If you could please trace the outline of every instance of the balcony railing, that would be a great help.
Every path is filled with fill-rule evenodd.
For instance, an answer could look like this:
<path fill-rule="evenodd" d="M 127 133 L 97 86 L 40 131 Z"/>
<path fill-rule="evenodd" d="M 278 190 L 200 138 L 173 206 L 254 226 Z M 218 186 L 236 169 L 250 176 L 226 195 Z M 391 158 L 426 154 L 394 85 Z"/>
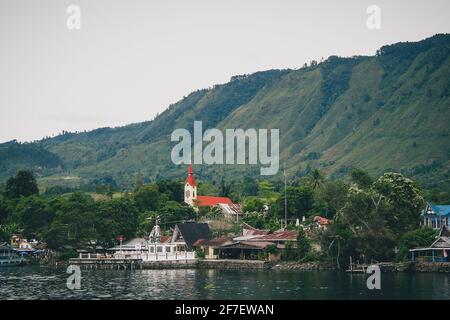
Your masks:
<path fill-rule="evenodd" d="M 135 253 L 123 252 L 117 252 L 114 254 L 104 254 L 84 253 L 80 253 L 79 256 L 80 259 L 142 259 L 142 261 L 163 261 L 186 260 L 191 260 L 195 259 L 195 252 L 185 251 L 177 251 L 179 252 L 163 253 L 155 253 L 139 252 Z"/>

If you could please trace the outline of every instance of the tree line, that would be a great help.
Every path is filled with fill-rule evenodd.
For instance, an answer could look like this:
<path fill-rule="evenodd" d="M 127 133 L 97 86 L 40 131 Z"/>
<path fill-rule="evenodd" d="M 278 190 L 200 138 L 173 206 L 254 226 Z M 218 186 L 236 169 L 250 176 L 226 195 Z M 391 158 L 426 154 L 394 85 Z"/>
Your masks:
<path fill-rule="evenodd" d="M 227 182 L 223 179 L 211 182 L 205 181 L 199 184 L 198 194 L 227 196 L 242 204 L 245 214 L 242 220 L 257 228 L 274 231 L 280 228 L 285 217 L 285 197 L 287 204 L 288 229 L 296 229 L 296 219 L 310 223 L 317 214 L 333 221 L 326 230 L 313 237 L 307 236 L 301 227 L 296 249 L 289 243 L 286 253 L 291 260 L 322 260 L 339 267 L 346 266 L 351 255 L 355 260 L 369 262 L 373 260 L 386 261 L 407 259 L 409 248 L 431 244 L 436 234 L 434 230 L 420 226 L 420 212 L 425 203 L 423 192 L 414 181 L 398 173 L 386 173 L 375 179 L 362 169 L 352 169 L 347 181 L 333 180 L 325 176 L 316 168 L 305 176 L 290 178 L 284 191 L 284 181 L 258 181 L 247 176 L 240 181 Z M 60 250 L 67 248 L 94 246 L 109 247 L 114 245 L 119 235 L 129 238 L 148 235 L 156 217 L 160 216 L 162 229 L 167 232 L 178 222 L 197 219 L 204 215 L 212 215 L 214 210 L 201 210 L 197 212 L 183 202 L 183 182 L 164 180 L 144 185 L 139 174 L 136 179 L 136 186 L 134 192 L 123 192 L 116 196 L 112 191 L 99 199 L 94 199 L 93 193 L 75 191 L 59 194 L 40 194 L 33 174 L 29 171 L 19 171 L 15 177 L 11 177 L 2 188 L 0 198 L 0 240 L 7 241 L 12 234 L 20 233 L 29 238 L 36 238 L 45 242 L 49 248 Z M 322 249 L 318 252 L 312 251 L 312 241 Z M 233 230 L 240 231 L 238 223 Z"/>
<path fill-rule="evenodd" d="M 161 223 L 168 228 L 178 222 L 195 218 L 195 211 L 183 203 L 182 183 L 165 180 L 143 186 L 131 193 L 124 193 L 117 197 L 110 196 L 96 201 L 90 193 L 77 191 L 59 195 L 40 195 L 35 178 L 30 171 L 19 171 L 16 176 L 9 179 L 3 189 L 0 199 L 0 240 L 8 241 L 12 234 L 21 234 L 28 238 L 35 238 L 45 242 L 49 248 L 59 250 L 78 247 L 99 246 L 106 248 L 112 246 L 119 235 L 129 238 L 148 235 L 152 224 L 158 214 L 161 218 Z"/>

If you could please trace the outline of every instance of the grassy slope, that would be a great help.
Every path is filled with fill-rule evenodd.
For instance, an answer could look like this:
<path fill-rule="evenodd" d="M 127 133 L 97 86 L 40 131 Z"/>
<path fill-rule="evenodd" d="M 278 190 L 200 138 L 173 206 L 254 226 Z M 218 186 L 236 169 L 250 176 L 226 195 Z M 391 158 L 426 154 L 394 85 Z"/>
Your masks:
<path fill-rule="evenodd" d="M 185 168 L 175 167 L 170 160 L 171 141 L 169 136 L 174 128 L 186 128 L 191 130 L 194 120 L 202 120 L 205 128 L 279 128 L 281 137 L 280 149 L 282 163 L 291 174 L 308 165 L 321 168 L 331 175 L 342 176 L 353 166 L 363 167 L 376 175 L 388 169 L 399 170 L 417 177 L 430 186 L 437 181 L 448 185 L 449 160 L 450 78 L 450 35 L 441 35 L 416 43 L 399 44 L 383 47 L 379 56 L 346 58 L 333 57 L 317 66 L 293 70 L 272 70 L 234 79 L 226 84 L 194 92 L 169 108 L 154 120 L 119 128 L 105 128 L 79 134 L 67 134 L 43 141 L 39 144 L 57 156 L 63 164 L 63 175 L 81 175 L 85 180 L 109 175 L 125 187 L 133 184 L 135 174 L 140 171 L 146 179 L 171 178 L 183 178 Z M 245 166 L 197 167 L 198 174 L 208 177 L 222 175 L 241 177 L 242 173 L 258 175 L 258 168 Z M 53 173 L 61 175 L 52 165 L 43 174 Z M 0 165 L 7 163 L 1 159 Z"/>

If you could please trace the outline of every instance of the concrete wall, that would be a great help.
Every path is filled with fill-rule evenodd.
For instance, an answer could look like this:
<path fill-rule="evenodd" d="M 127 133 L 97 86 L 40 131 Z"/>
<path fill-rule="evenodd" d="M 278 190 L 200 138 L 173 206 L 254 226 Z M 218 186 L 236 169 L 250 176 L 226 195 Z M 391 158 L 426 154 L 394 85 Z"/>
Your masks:
<path fill-rule="evenodd" d="M 198 260 L 177 260 L 173 261 L 146 261 L 142 263 L 142 269 L 183 269 L 196 268 L 198 263 Z"/>
<path fill-rule="evenodd" d="M 198 264 L 198 268 L 209 269 L 266 269 L 270 267 L 270 264 L 264 261 L 250 260 L 208 260 L 199 260 Z"/>

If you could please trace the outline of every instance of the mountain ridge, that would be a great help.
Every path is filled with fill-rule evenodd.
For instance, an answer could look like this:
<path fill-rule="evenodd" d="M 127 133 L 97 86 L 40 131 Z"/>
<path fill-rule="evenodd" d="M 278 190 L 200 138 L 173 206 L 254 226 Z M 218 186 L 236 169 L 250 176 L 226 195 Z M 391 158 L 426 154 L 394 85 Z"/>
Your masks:
<path fill-rule="evenodd" d="M 194 120 L 202 120 L 204 128 L 280 128 L 280 162 L 290 175 L 302 175 L 311 167 L 316 167 L 333 176 L 342 177 L 353 167 L 363 167 L 373 174 L 388 170 L 399 171 L 416 178 L 427 187 L 448 187 L 450 150 L 448 141 L 450 112 L 450 34 L 439 34 L 418 42 L 402 42 L 381 47 L 375 56 L 358 56 L 346 58 L 332 56 L 320 63 L 315 63 L 299 69 L 269 70 L 231 78 L 230 82 L 194 92 L 170 106 L 153 120 L 115 128 L 101 128 L 84 133 L 65 133 L 56 137 L 25 144 L 0 143 L 0 180 L 4 180 L 20 167 L 32 168 L 42 177 L 53 176 L 78 175 L 86 181 L 110 176 L 123 188 L 131 188 L 135 176 L 139 171 L 149 180 L 184 177 L 184 167 L 177 167 L 170 162 L 170 151 L 174 144 L 170 142 L 170 133 L 176 128 L 185 128 L 191 131 Z M 199 166 L 198 172 L 207 179 L 226 174 L 232 180 L 244 174 L 256 176 L 259 172 L 255 166 Z M 29 148 L 30 144 L 42 151 L 34 157 L 11 158 L 11 148 Z M 37 160 L 45 157 L 55 157 L 47 164 Z"/>

